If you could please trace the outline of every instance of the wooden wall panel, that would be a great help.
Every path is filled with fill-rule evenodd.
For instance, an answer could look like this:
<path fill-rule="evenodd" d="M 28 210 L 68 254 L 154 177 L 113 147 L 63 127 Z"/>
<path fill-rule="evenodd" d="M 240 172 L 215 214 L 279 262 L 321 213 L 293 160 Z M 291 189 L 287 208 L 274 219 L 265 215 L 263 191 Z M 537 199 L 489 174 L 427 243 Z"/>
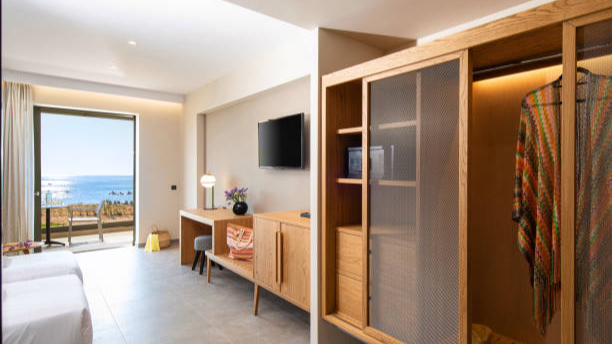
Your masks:
<path fill-rule="evenodd" d="M 502 334 L 530 344 L 558 344 L 560 340 L 560 314 L 556 314 L 544 337 L 539 334 L 534 324 L 532 314 L 532 289 L 529 282 L 529 268 L 517 245 L 517 224 L 511 220 L 516 143 L 521 102 L 526 93 L 554 80 L 561 74 L 561 65 L 473 83 L 473 110 L 470 124 L 470 155 L 469 238 L 471 275 L 470 284 L 472 303 L 472 322 L 483 324 Z"/>

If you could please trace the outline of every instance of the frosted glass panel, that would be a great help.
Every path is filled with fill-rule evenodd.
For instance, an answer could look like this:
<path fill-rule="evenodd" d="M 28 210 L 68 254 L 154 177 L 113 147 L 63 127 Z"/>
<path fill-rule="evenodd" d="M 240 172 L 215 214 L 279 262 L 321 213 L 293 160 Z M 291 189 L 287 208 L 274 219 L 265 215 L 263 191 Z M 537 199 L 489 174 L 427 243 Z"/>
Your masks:
<path fill-rule="evenodd" d="M 603 344 L 612 342 L 612 232 L 612 48 L 612 21 L 609 20 L 577 29 L 578 57 L 578 82 L 576 88 L 577 105 L 576 110 L 576 273 L 576 344 Z"/>
<path fill-rule="evenodd" d="M 369 184 L 369 249 L 369 326 L 407 343 L 423 344 L 458 343 L 458 120 L 459 108 L 459 62 L 455 60 L 447 63 L 377 81 L 370 84 L 370 148 L 371 164 Z"/>

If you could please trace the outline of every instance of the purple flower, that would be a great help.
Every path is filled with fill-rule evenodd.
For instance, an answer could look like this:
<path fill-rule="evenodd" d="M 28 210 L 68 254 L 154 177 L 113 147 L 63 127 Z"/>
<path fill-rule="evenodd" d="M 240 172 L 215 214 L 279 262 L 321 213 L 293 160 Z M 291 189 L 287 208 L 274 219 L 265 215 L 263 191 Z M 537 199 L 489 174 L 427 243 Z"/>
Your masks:
<path fill-rule="evenodd" d="M 248 188 L 243 188 L 233 187 L 232 189 L 228 190 L 225 191 L 225 197 L 227 202 L 228 200 L 228 204 L 232 202 L 236 203 L 239 202 L 245 202 L 247 197 L 247 192 Z"/>

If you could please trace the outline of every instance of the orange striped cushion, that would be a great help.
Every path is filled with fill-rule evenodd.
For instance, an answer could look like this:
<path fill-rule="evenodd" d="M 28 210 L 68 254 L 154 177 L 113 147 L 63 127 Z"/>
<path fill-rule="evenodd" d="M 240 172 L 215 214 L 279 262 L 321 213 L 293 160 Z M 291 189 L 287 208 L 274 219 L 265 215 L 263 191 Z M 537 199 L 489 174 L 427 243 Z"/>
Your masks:
<path fill-rule="evenodd" d="M 230 250 L 229 254 L 229 258 L 240 260 L 253 261 L 253 230 L 254 229 L 229 223 L 227 227 L 227 244 Z"/>

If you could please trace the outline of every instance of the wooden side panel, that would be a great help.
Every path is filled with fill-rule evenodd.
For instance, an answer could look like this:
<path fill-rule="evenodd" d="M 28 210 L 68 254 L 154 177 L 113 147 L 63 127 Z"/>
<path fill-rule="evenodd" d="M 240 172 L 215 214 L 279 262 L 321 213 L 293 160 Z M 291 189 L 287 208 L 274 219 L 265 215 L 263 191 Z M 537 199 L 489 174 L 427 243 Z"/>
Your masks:
<path fill-rule="evenodd" d="M 337 288 L 336 292 L 337 298 L 336 302 L 337 304 L 337 314 L 343 319 L 356 326 L 361 327 L 362 317 L 362 285 L 360 281 L 338 274 L 336 282 Z"/>
<path fill-rule="evenodd" d="M 459 344 L 471 344 L 471 316 L 469 289 L 468 285 L 469 281 L 468 228 L 468 165 L 469 119 L 471 114 L 472 94 L 472 58 L 470 53 L 467 49 L 463 53 L 460 59 L 460 80 L 459 145 L 459 213 L 458 217 L 459 221 L 459 241 L 458 239 L 459 265 Z"/>
<path fill-rule="evenodd" d="M 281 267 L 282 274 L 280 275 L 281 289 L 281 294 L 291 301 L 298 304 L 308 311 L 310 302 L 310 232 L 308 228 L 282 223 L 281 228 L 280 244 L 282 248 Z"/>
<path fill-rule="evenodd" d="M 195 257 L 195 251 L 193 248 L 193 244 L 195 237 L 202 235 L 212 235 L 212 227 L 190 219 L 181 216 L 180 219 L 180 262 L 182 265 L 187 264 L 192 264 Z"/>
<path fill-rule="evenodd" d="M 369 227 L 370 223 L 369 219 L 370 213 L 369 185 L 370 177 L 370 99 L 370 85 L 368 79 L 362 80 L 362 121 L 364 130 L 362 136 L 362 169 L 363 173 L 362 178 L 363 181 L 361 193 L 361 207 L 362 211 L 361 224 L 362 231 L 361 236 L 361 291 L 362 308 L 360 317 L 361 321 L 361 327 L 365 328 L 369 322 L 369 275 L 368 271 L 369 267 Z"/>
<path fill-rule="evenodd" d="M 362 244 L 361 232 L 357 232 L 354 234 L 350 234 L 346 232 L 338 231 L 336 235 L 336 264 L 337 272 L 348 277 L 351 277 L 357 280 L 362 280 L 363 253 Z"/>
<path fill-rule="evenodd" d="M 575 338 L 575 267 L 574 263 L 575 243 L 575 156 L 576 110 L 576 87 L 566 87 L 566 85 L 576 85 L 576 66 L 577 62 L 576 49 L 576 27 L 566 22 L 563 27 L 563 77 L 561 129 L 561 218 L 561 276 L 562 280 L 561 299 L 561 326 L 563 330 L 561 338 L 561 344 L 574 344 Z"/>
<path fill-rule="evenodd" d="M 280 226 L 279 222 L 267 219 L 263 219 L 256 216 L 254 220 L 254 278 L 259 284 L 269 289 L 280 290 L 275 276 L 276 272 L 276 233 L 280 230 Z"/>

